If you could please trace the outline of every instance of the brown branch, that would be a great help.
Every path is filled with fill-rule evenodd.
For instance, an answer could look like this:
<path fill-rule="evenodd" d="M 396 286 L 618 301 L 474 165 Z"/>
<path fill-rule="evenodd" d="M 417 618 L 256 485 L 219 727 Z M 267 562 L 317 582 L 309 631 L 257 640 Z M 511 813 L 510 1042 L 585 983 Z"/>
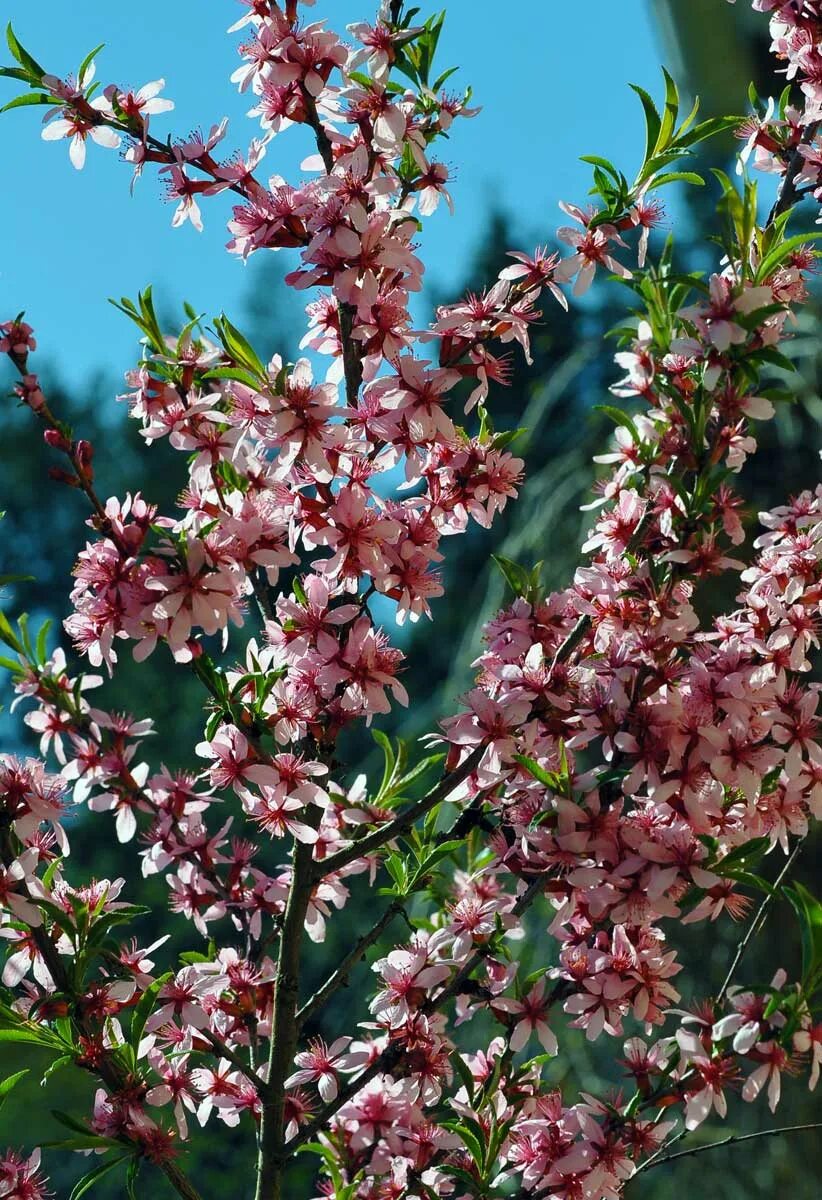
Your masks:
<path fill-rule="evenodd" d="M 362 360 L 356 342 L 352 336 L 356 307 L 341 301 L 337 305 L 339 322 L 346 393 L 349 406 L 356 407 L 363 376 Z M 302 95 L 307 117 L 307 123 L 314 132 L 318 150 L 322 159 L 327 175 L 332 175 L 334 167 L 333 148 L 318 113 L 315 100 L 303 86 Z"/>
<path fill-rule="evenodd" d="M 796 187 L 796 181 L 804 166 L 805 159 L 801 152 L 802 146 L 813 142 L 822 122 L 814 121 L 805 128 L 803 137 L 794 149 L 788 162 L 785 175 L 779 189 L 777 197 L 766 221 L 766 228 L 772 226 L 777 217 L 792 207 L 802 196 Z"/>
<path fill-rule="evenodd" d="M 762 926 L 774 899 L 778 896 L 781 885 L 799 856 L 805 840 L 800 839 L 794 847 L 773 885 L 772 890 L 768 892 L 739 944 L 724 981 L 716 998 L 717 1005 L 724 1000 L 735 974 L 753 938 Z"/>
<path fill-rule="evenodd" d="M 124 557 L 131 557 L 132 552 L 113 527 L 110 519 L 91 482 L 88 470 L 81 461 L 75 441 L 65 437 L 58 420 L 45 400 L 38 408 L 29 404 L 36 416 L 42 420 L 46 428 L 59 434 L 65 443 L 58 448 L 68 459 L 72 467 L 77 486 L 86 496 L 96 516 L 99 529 L 110 538 Z M 31 374 L 28 369 L 28 353 L 24 354 L 9 353 L 9 357 L 22 379 Z"/>
<path fill-rule="evenodd" d="M 290 1155 L 301 1145 L 312 1138 L 322 1130 L 333 1115 L 350 1099 L 379 1074 L 389 1071 L 403 1056 L 402 1046 L 390 1044 L 373 1063 L 341 1089 L 336 1098 L 324 1106 L 317 1115 L 285 1148 Z M 422 1007 L 422 1011 L 429 1014 L 441 1008 L 448 1000 L 457 995 L 464 986 L 471 973 L 493 949 L 493 944 L 489 943 L 480 947 L 464 965 L 449 985 Z M 532 880 L 511 911 L 516 915 L 521 915 L 542 891 L 544 878 L 540 876 Z M 259 1195 L 256 1200 L 264 1200 Z"/>
<path fill-rule="evenodd" d="M 822 1129 L 822 1122 L 781 1127 L 742 1135 L 729 1135 L 722 1139 L 658 1158 L 641 1165 L 634 1174 L 681 1159 L 726 1146 L 736 1145 L 757 1139 L 771 1137 L 798 1132 Z"/>
<path fill-rule="evenodd" d="M 416 822 L 449 796 L 478 766 L 485 751 L 485 745 L 475 748 L 462 763 L 446 776 L 428 793 L 391 821 L 354 841 L 350 846 L 337 852 L 321 862 L 314 864 L 315 879 L 321 879 L 341 869 L 372 851 L 380 848 L 409 830 Z"/>
<path fill-rule="evenodd" d="M 224 1058 L 254 1084 L 259 1085 L 259 1081 L 249 1063 L 245 1062 L 239 1053 L 234 1050 L 223 1040 L 208 1030 L 198 1030 L 198 1034 L 206 1040 L 217 1055 Z"/>
<path fill-rule="evenodd" d="M 284 1117 L 286 1094 L 285 1081 L 291 1071 L 299 1036 L 297 1014 L 300 974 L 300 958 L 305 922 L 314 882 L 312 863 L 313 845 L 295 841 L 292 858 L 292 879 L 283 923 L 278 960 L 267 1079 L 261 1091 L 263 1105 L 259 1137 L 256 1200 L 281 1200 L 283 1176 Z M 317 828 L 322 812 L 318 809 L 305 815 L 306 823 Z"/>
<path fill-rule="evenodd" d="M 338 967 L 299 1010 L 296 1019 L 300 1028 L 317 1012 L 318 1012 L 341 987 L 347 986 L 352 968 L 360 961 L 367 951 L 379 938 L 394 918 L 403 911 L 403 902 L 397 898 L 388 907 L 371 929 L 359 939 L 355 945 L 344 957 Z"/>

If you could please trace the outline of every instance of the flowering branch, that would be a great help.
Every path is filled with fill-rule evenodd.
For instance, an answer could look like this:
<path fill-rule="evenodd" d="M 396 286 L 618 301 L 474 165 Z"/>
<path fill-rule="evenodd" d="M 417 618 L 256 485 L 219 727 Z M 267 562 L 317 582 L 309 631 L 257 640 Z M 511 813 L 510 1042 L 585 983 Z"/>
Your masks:
<path fill-rule="evenodd" d="M 633 1173 L 668 1158 L 677 1119 L 690 1131 L 727 1108 L 726 1092 L 744 1072 L 742 1100 L 779 1104 L 782 1074 L 806 1063 L 812 1088 L 822 1069 L 822 1028 L 814 1008 L 822 981 L 821 904 L 787 874 L 822 804 L 818 690 L 808 683 L 822 593 L 822 494 L 805 494 L 763 516 L 764 530 L 749 553 L 734 480 L 756 448 L 756 424 L 773 416 L 768 370 L 791 366 L 782 350 L 815 260 L 811 234 L 787 235 L 795 201 L 810 190 L 822 200 L 818 72 L 806 48 L 822 46 L 822 9 L 760 1 L 803 100 L 757 110 L 749 121 L 684 117 L 667 71 L 661 107 L 641 88 L 647 145 L 633 174 L 592 156 L 594 206 L 562 205 L 571 223 L 556 232 L 564 251 L 516 252 L 489 289 L 439 308 L 427 329 L 414 329 L 409 303 L 424 281 L 419 237 L 437 206 L 454 207 L 437 144 L 475 111 L 434 66 L 443 20 L 391 2 L 342 38 L 305 14 L 311 0 L 244 0 L 237 83 L 262 126 L 246 152 L 220 158 L 227 124 L 163 143 L 148 126 L 171 107 L 159 80 L 135 91 L 94 82 L 95 51 L 68 80 L 47 73 L 9 31 L 10 79 L 26 88 L 10 106 L 49 105 L 43 137 L 68 141 L 71 162 L 83 166 L 88 142 L 125 148 L 136 174 L 155 162 L 176 205 L 172 223 L 202 227 L 201 200 L 231 193 L 230 252 L 298 251 L 285 284 L 308 299 L 303 347 L 328 365 L 318 379 L 311 361 L 265 360 L 225 313 L 205 325 L 192 309 L 171 334 L 161 327 L 149 289 L 117 306 L 139 329 L 142 349 L 123 396 L 148 445 L 164 438 L 184 456 L 179 504 L 166 514 L 137 493 L 100 500 L 92 486 L 91 449 L 56 420 L 27 364 L 34 331 L 19 317 L 0 326 L 0 345 L 22 377 L 18 390 L 72 468 L 59 476 L 88 495 L 93 535 L 78 555 L 66 630 L 93 670 L 165 651 L 196 674 L 206 689 L 202 737 L 176 775 L 142 758 L 152 722 L 91 705 L 102 676 L 71 673 L 62 649 L 47 655 L 47 632 L 0 617 L 5 666 L 41 744 L 39 760 L 0 755 L 0 933 L 5 943 L 0 1014 L 4 1035 L 87 1067 L 102 1081 L 79 1141 L 104 1156 L 78 1189 L 125 1162 L 129 1188 L 142 1161 L 155 1162 L 183 1196 L 195 1195 L 173 1158 L 190 1120 L 257 1128 L 256 1200 L 279 1200 L 295 1153 L 316 1154 L 322 1192 L 416 1200 L 450 1193 L 618 1196 Z M 548 295 L 565 307 L 605 271 L 630 287 L 636 320 L 619 332 L 616 428 L 580 565 L 566 589 L 546 596 L 536 567 L 499 560 L 513 598 L 487 625 L 476 685 L 430 738 L 445 753 L 416 760 L 375 729 L 385 762 L 381 781 L 340 779 L 340 738 L 408 702 L 401 651 L 375 616 L 374 596 L 393 606 L 398 625 L 434 616 L 445 548 L 474 523 L 487 530 L 521 486 L 524 463 L 509 450 L 516 432 L 494 430 L 492 388 L 508 384 L 513 342 L 530 362 L 529 333 Z M 204 944 L 155 970 L 154 952 L 110 934 L 141 911 L 118 899 L 125 880 L 68 881 L 68 798 L 113 817 L 120 842 L 142 835 L 141 873 L 167 879 L 171 913 L 193 924 Z M 740 160 L 778 171 L 783 181 L 772 215 L 761 225 L 754 184 L 718 175 L 721 264 L 707 282 L 650 242 L 669 183 L 704 184 L 694 172 L 674 170 L 702 142 L 734 126 L 746 137 Z M 671 927 L 746 913 L 758 889 L 766 892 L 718 994 L 689 1016 L 676 1007 L 681 966 Z M 620 1043 L 634 1095 L 561 1097 L 542 1076 L 569 1026 Z M 804 932 L 802 978 L 744 992 L 735 976 L 778 891 L 790 900 Z M 351 876 L 365 876 L 387 901 L 311 997 L 303 997 L 306 960 L 349 899 Z M 366 1022 L 328 1043 L 311 1029 L 371 946 L 380 946 Z M 301 180 L 263 179 L 259 167 L 273 139 L 300 126 L 311 147 Z M 706 624 L 694 599 L 706 578 L 739 571 L 738 607 Z M 0 1192 L 46 1195 L 38 1158 L 0 1158 Z M 538 898 L 550 949 L 526 979 L 515 945 Z M 473 1053 L 460 1049 L 460 1027 L 481 1012 L 494 1034 Z M 787 858 L 773 888 L 754 873 L 760 857 L 781 847 Z M 411 931 L 400 945 L 386 935 L 399 912 Z M 423 792 L 422 778 L 443 758 L 442 777 Z M 535 1037 L 545 1054 L 521 1055 Z M 442 804 L 458 807 L 445 828 Z"/>

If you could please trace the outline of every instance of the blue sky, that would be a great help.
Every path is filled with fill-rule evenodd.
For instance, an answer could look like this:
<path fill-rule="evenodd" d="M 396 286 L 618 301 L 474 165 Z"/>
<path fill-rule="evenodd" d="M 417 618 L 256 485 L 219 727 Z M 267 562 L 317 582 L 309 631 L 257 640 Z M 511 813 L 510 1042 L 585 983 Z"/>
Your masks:
<path fill-rule="evenodd" d="M 439 58 L 442 67 L 460 64 L 459 83 L 470 83 L 483 110 L 475 120 L 458 122 L 444 156 L 455 169 L 456 218 L 441 208 L 427 226 L 422 244 L 429 282 L 441 290 L 457 286 L 492 205 L 513 214 L 524 246 L 550 237 L 560 220 L 559 199 L 583 200 L 590 169 L 577 161 L 580 154 L 602 153 L 631 170 L 642 142 L 641 112 L 628 83 L 638 82 L 657 95 L 661 54 L 644 0 L 586 0 L 583 33 L 564 0 L 514 0 L 506 6 L 486 0 L 451 0 Z M 113 152 L 90 145 L 86 170 L 77 173 L 69 163 L 66 144 L 40 141 L 40 109 L 22 109 L 0 115 L 0 143 L 5 185 L 0 194 L 0 314 L 11 316 L 23 308 L 39 334 L 41 368 L 50 360 L 73 388 L 82 387 L 92 368 L 104 367 L 115 391 L 135 352 L 133 327 L 106 302 L 108 297 L 132 296 L 149 283 L 172 303 L 188 299 L 200 312 L 240 314 L 261 264 L 259 255 L 245 266 L 224 251 L 227 198 L 205 201 L 205 233 L 170 229 L 172 211 L 150 171 L 129 198 L 130 168 Z M 82 0 L 44 8 L 27 0 L 8 0 L 3 7 L 20 40 L 47 69 L 64 76 L 95 44 L 107 43 L 98 60 L 98 78 L 132 87 L 162 76 L 176 111 L 155 119 L 155 133 L 180 132 L 230 117 L 226 148 L 245 147 L 260 127 L 244 115 L 249 105 L 228 80 L 236 64 L 236 37 L 224 33 L 241 10 L 230 0 L 143 0 L 138 8 Z M 272 142 L 263 167 L 293 179 L 309 146 L 305 131 L 293 128 Z M 338 29 L 374 11 L 376 0 L 320 0 L 317 10 Z M 14 81 L 0 80 L 2 100 L 14 95 Z"/>

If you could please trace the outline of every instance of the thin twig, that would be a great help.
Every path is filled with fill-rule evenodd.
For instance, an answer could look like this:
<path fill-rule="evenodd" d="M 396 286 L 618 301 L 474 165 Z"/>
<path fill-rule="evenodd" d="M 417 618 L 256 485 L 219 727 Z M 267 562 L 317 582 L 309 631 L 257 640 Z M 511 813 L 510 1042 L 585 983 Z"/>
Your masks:
<path fill-rule="evenodd" d="M 355 945 L 344 957 L 337 968 L 300 1009 L 297 1014 L 297 1023 L 300 1028 L 324 1006 L 333 995 L 342 987 L 347 985 L 352 968 L 360 961 L 367 951 L 379 938 L 394 918 L 403 911 L 403 902 L 397 898 L 388 907 L 371 929 L 359 939 Z"/>
<path fill-rule="evenodd" d="M 428 793 L 392 820 L 356 840 L 349 846 L 314 865 L 315 876 L 319 880 L 337 871 L 374 850 L 378 849 L 410 830 L 416 822 L 449 796 L 478 766 L 487 747 L 482 745 L 475 748 L 462 763 L 446 776 Z"/>
<path fill-rule="evenodd" d="M 668 1155 L 643 1165 L 639 1170 L 648 1169 L 708 1151 L 727 1146 L 741 1144 L 752 1140 L 777 1136 L 785 1134 L 822 1129 L 822 1122 L 788 1126 L 741 1135 L 729 1135 L 724 1138 L 711 1143 L 692 1147 L 672 1155 Z"/>
<path fill-rule="evenodd" d="M 313 1120 L 303 1128 L 297 1136 L 288 1143 L 286 1149 L 290 1155 L 301 1145 L 319 1133 L 335 1113 L 373 1079 L 384 1072 L 388 1072 L 403 1055 L 402 1046 L 390 1043 L 372 1064 L 340 1090 L 336 1098 L 324 1106 Z M 449 984 L 423 1006 L 422 1011 L 429 1014 L 439 1009 L 464 987 L 470 974 L 492 950 L 492 944 L 488 943 L 477 950 Z M 545 877 L 539 876 L 530 882 L 512 910 L 515 915 L 520 916 L 542 891 Z"/>
<path fill-rule="evenodd" d="M 716 998 L 717 1005 L 723 1001 L 751 941 L 762 925 L 774 900 L 778 894 L 781 885 L 801 852 L 804 843 L 801 838 L 796 844 L 775 881 L 771 891 L 767 894 L 739 944 L 724 981 Z"/>

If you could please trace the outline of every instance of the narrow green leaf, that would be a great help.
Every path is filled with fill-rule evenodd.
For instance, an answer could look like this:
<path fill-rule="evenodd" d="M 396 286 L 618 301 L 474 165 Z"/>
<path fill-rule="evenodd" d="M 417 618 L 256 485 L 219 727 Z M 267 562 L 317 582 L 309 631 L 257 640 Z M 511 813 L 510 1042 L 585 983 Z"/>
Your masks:
<path fill-rule="evenodd" d="M 56 1040 L 46 1031 L 40 1032 L 30 1027 L 10 1028 L 0 1027 L 0 1042 L 31 1044 L 50 1048 L 56 1045 Z"/>
<path fill-rule="evenodd" d="M 7 27 L 7 42 L 10 50 L 16 61 L 39 82 L 46 73 L 44 68 L 24 49 L 15 36 L 10 22 Z"/>
<path fill-rule="evenodd" d="M 647 190 L 650 191 L 674 182 L 684 182 L 696 186 L 705 186 L 705 181 L 701 176 L 694 172 L 686 171 L 673 171 L 663 173 L 655 177 L 651 182 Z"/>
<path fill-rule="evenodd" d="M 116 1158 L 107 1159 L 91 1170 L 79 1180 L 70 1193 L 69 1200 L 78 1200 L 94 1187 L 96 1183 L 111 1171 L 122 1163 L 130 1156 L 122 1155 Z"/>
<path fill-rule="evenodd" d="M 797 882 L 783 889 L 784 893 L 793 907 L 799 919 L 802 945 L 803 973 L 803 980 L 807 980 L 813 976 L 822 963 L 822 904 L 801 882 Z"/>
<path fill-rule="evenodd" d="M 661 123 L 661 117 L 652 98 L 648 92 L 638 85 L 630 84 L 632 89 L 638 96 L 642 104 L 645 116 L 646 126 L 646 140 L 645 157 L 646 161 L 652 156 L 658 140 Z"/>
<path fill-rule="evenodd" d="M 514 754 L 515 760 L 530 774 L 538 781 L 555 792 L 562 790 L 561 781 L 556 773 L 547 771 L 535 760 L 522 754 Z"/>
<path fill-rule="evenodd" d="M 83 77 L 96 56 L 103 49 L 105 44 L 101 43 L 86 55 L 81 64 L 78 71 L 78 81 L 82 82 Z"/>
<path fill-rule="evenodd" d="M 134 1010 L 130 1030 L 130 1043 L 136 1055 L 139 1050 L 139 1046 L 147 1022 L 161 988 L 168 982 L 173 973 L 169 971 L 152 982 L 142 995 Z"/>
<path fill-rule="evenodd" d="M 137 1200 L 136 1184 L 140 1169 L 141 1161 L 138 1157 L 132 1157 L 127 1170 L 126 1187 L 128 1200 Z"/>
<path fill-rule="evenodd" d="M 51 96 L 43 93 L 29 92 L 15 97 L 0 108 L 0 113 L 21 107 L 43 105 L 53 105 L 54 101 Z"/>
<path fill-rule="evenodd" d="M 0 1102 L 2 1102 L 23 1078 L 29 1073 L 29 1069 L 27 1068 L 14 1073 L 0 1083 Z"/>
<path fill-rule="evenodd" d="M 470 1069 L 465 1061 L 459 1053 L 455 1052 L 452 1057 L 451 1061 L 454 1068 L 462 1083 L 465 1089 L 470 1104 L 473 1100 L 475 1085 L 475 1081 Z"/>
<path fill-rule="evenodd" d="M 636 445 L 638 446 L 642 443 L 642 439 L 635 424 L 630 416 L 623 410 L 615 406 L 609 405 L 596 405 L 595 410 L 603 413 L 618 426 L 623 426 L 629 430 Z"/>
<path fill-rule="evenodd" d="M 786 239 L 770 250 L 760 263 L 756 273 L 756 283 L 764 280 L 794 251 L 812 241 L 822 238 L 822 233 L 807 233 L 800 235 L 796 235 Z"/>
<path fill-rule="evenodd" d="M 390 740 L 382 730 L 373 728 L 371 732 L 373 740 L 379 745 L 383 752 L 384 758 L 384 765 L 382 781 L 379 790 L 380 797 L 388 789 L 394 774 L 396 759 Z"/>
<path fill-rule="evenodd" d="M 515 596 L 528 597 L 531 581 L 531 574 L 529 570 L 520 564 L 502 555 L 493 554 L 491 557 L 511 589 Z"/>
<path fill-rule="evenodd" d="M 24 69 L 19 67 L 0 67 L 0 77 L 14 78 L 23 82 L 29 83 L 31 78 L 30 73 Z"/>

